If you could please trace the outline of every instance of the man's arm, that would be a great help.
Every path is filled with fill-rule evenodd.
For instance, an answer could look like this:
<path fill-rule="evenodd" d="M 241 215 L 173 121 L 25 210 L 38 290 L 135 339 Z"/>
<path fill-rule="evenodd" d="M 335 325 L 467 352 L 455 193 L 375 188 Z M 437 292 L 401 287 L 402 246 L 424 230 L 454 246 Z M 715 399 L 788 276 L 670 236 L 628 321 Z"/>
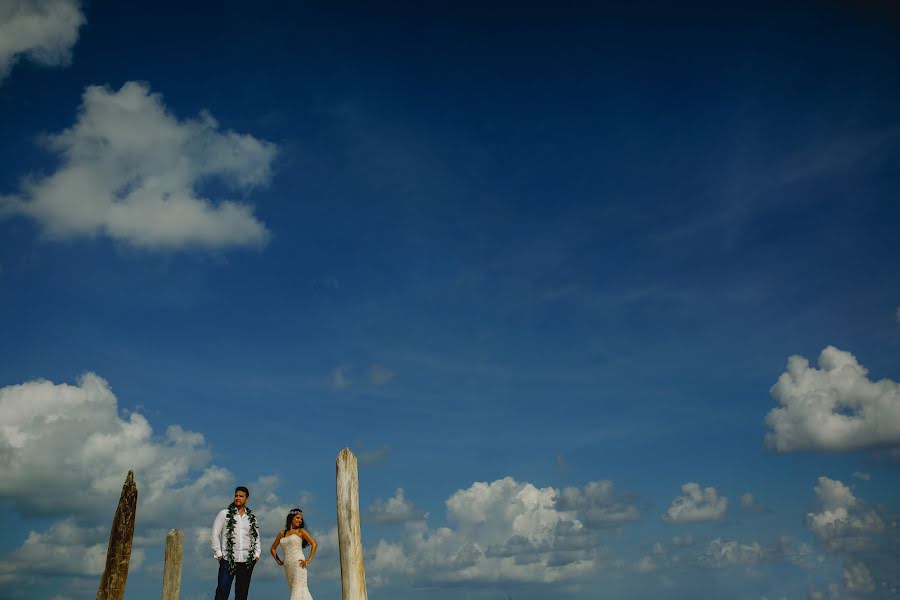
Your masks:
<path fill-rule="evenodd" d="M 261 551 L 260 530 L 258 526 L 256 526 L 256 539 L 254 551 L 254 560 L 258 560 L 261 555 Z"/>
<path fill-rule="evenodd" d="M 223 510 L 218 513 L 214 521 L 211 534 L 211 546 L 215 559 L 221 559 L 224 555 L 224 551 L 221 540 L 226 518 L 226 511 Z"/>

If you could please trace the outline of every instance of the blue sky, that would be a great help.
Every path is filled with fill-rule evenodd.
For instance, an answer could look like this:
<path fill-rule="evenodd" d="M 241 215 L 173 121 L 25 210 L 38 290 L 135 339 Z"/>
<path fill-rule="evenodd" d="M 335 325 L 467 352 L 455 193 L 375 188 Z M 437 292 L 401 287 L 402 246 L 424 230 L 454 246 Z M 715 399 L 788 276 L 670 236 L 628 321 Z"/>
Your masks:
<path fill-rule="evenodd" d="M 128 469 L 134 469 L 141 496 L 128 599 L 158 597 L 165 532 L 174 526 L 186 531 L 183 599 L 210 596 L 216 571 L 204 539 L 235 485 L 248 484 L 266 544 L 291 506 L 302 505 L 322 550 L 310 568 L 310 589 L 317 599 L 339 595 L 334 508 L 334 458 L 345 445 L 358 454 L 369 592 L 372 598 L 563 599 L 624 598 L 900 598 L 897 573 L 900 445 L 900 201 L 900 13 L 888 2 L 585 5 L 581 3 L 365 3 L 147 4 L 36 0 L 0 6 L 0 501 L 11 522 L 1 542 L 0 598 L 73 599 L 95 594 L 114 505 Z M 287 590 L 273 561 L 267 559 L 255 576 L 251 596 L 276 598 Z"/>

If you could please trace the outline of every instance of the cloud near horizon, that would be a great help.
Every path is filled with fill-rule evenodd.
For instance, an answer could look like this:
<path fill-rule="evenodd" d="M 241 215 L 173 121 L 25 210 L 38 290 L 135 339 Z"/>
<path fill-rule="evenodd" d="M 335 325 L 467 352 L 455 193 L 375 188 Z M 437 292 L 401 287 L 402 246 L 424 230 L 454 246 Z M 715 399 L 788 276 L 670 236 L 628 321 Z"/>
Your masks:
<path fill-rule="evenodd" d="M 632 520 L 637 513 L 628 509 L 625 499 L 612 494 L 610 482 L 590 482 L 581 488 L 566 488 L 565 498 L 562 490 L 551 487 L 539 488 L 532 484 L 507 477 L 491 482 L 477 482 L 452 494 L 445 502 L 451 527 L 430 528 L 423 520 L 407 522 L 402 539 L 394 543 L 380 538 L 367 555 L 366 562 L 382 583 L 397 577 L 407 578 L 417 585 L 456 585 L 465 583 L 512 582 L 551 583 L 575 580 L 598 569 L 606 553 L 596 530 L 587 525 L 591 511 L 623 521 Z"/>
<path fill-rule="evenodd" d="M 108 382 L 91 371 L 79 377 L 75 385 L 38 380 L 0 388 L 0 496 L 14 511 L 26 516 L 58 518 L 42 532 L 31 531 L 21 545 L 1 558 L 0 582 L 45 574 L 49 567 L 58 575 L 84 576 L 100 574 L 105 563 L 109 521 L 127 472 L 134 469 L 140 493 L 140 515 L 131 566 L 139 569 L 144 547 L 160 545 L 170 527 L 186 531 L 185 564 L 209 563 L 209 528 L 216 513 L 228 504 L 235 481 L 232 473 L 211 463 L 212 453 L 203 435 L 171 424 L 162 435 L 156 435 L 147 418 L 133 411 L 121 417 L 119 403 Z M 283 527 L 284 517 L 292 506 L 278 497 L 279 478 L 265 474 L 249 484 L 263 535 L 268 536 Z M 268 564 L 260 572 L 276 572 Z M 67 498 L 63 513 L 59 498 Z M 309 501 L 306 491 L 300 498 Z"/>
<path fill-rule="evenodd" d="M 855 496 L 851 489 L 840 481 L 821 476 L 814 489 L 819 511 L 807 513 L 807 525 L 820 541 L 833 551 L 857 550 L 865 547 L 869 542 L 869 536 L 882 532 L 886 527 L 882 518 Z"/>
<path fill-rule="evenodd" d="M 221 494 L 234 477 L 227 470 L 210 464 L 211 453 L 202 434 L 185 430 L 176 424 L 168 427 L 162 436 L 155 435 L 147 418 L 135 412 L 120 417 L 118 401 L 108 382 L 95 373 L 88 372 L 78 378 L 76 385 L 60 384 L 39 380 L 0 388 L 0 455 L 0 496 L 19 512 L 29 516 L 52 516 L 59 513 L 58 497 L 67 497 L 67 512 L 76 516 L 106 515 L 110 506 L 114 506 L 127 472 L 134 469 L 142 490 L 142 524 L 153 525 L 176 508 L 205 516 L 221 502 Z M 81 493 L 73 496 L 69 491 L 80 488 Z"/>
<path fill-rule="evenodd" d="M 194 119 L 178 120 L 166 107 L 160 94 L 152 92 L 145 83 L 130 81 L 116 91 L 100 86 L 88 86 L 74 126 L 46 138 L 46 146 L 60 157 L 60 167 L 49 176 L 31 175 L 23 180 L 21 193 L 0 197 L 0 216 L 23 215 L 38 221 L 46 238 L 54 239 L 105 236 L 132 247 L 149 250 L 174 250 L 192 248 L 216 250 L 234 247 L 264 247 L 271 233 L 254 215 L 251 205 L 227 199 L 216 201 L 201 196 L 198 188 L 210 181 L 220 181 L 230 189 L 246 191 L 269 183 L 277 146 L 249 135 L 220 130 L 218 122 L 206 111 Z"/>
<path fill-rule="evenodd" d="M 16 63 L 23 59 L 27 59 L 39 65 L 48 66 L 66 66 L 72 61 L 72 50 L 79 37 L 79 30 L 86 20 L 77 0 L 5 0 L 0 6 L 0 86 Z"/>
<path fill-rule="evenodd" d="M 427 517 L 427 513 L 419 509 L 410 501 L 405 496 L 405 492 L 403 488 L 397 488 L 394 495 L 386 500 L 376 499 L 369 507 L 366 512 L 366 518 L 376 523 L 391 524 L 395 524 L 421 520 Z"/>

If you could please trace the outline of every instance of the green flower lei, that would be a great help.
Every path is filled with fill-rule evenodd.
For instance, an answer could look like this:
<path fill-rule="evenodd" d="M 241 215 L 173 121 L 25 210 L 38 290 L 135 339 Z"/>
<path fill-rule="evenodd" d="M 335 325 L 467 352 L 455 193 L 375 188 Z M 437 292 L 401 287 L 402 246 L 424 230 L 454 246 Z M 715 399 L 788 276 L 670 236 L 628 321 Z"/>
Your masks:
<path fill-rule="evenodd" d="M 234 531 L 236 523 L 236 507 L 233 502 L 228 506 L 226 530 L 226 556 L 228 563 L 228 572 L 233 575 L 235 571 L 234 548 Z M 250 525 L 250 535 L 251 539 L 250 560 L 247 561 L 248 569 L 252 570 L 255 565 L 253 557 L 258 539 L 258 534 L 256 518 L 250 509 L 245 507 L 245 511 L 249 519 Z"/>

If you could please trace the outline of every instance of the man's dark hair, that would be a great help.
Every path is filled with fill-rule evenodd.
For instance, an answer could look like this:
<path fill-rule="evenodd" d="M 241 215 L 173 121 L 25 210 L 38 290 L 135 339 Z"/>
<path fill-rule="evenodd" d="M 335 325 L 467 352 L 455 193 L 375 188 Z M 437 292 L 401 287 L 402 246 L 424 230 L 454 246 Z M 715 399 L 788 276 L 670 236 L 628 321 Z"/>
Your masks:
<path fill-rule="evenodd" d="M 235 494 L 240 491 L 244 492 L 244 493 L 248 499 L 250 495 L 248 488 L 244 486 L 239 486 L 235 488 Z"/>

